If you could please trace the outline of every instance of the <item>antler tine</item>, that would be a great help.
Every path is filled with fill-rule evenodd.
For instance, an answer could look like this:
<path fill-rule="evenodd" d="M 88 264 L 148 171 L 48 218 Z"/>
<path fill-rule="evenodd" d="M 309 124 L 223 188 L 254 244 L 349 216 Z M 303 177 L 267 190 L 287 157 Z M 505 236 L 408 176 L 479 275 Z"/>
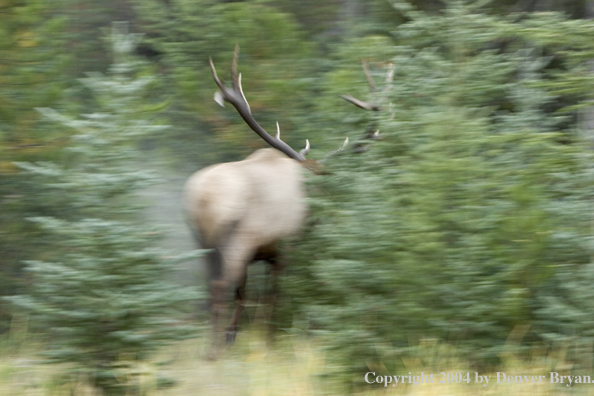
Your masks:
<path fill-rule="evenodd" d="M 224 83 L 220 80 L 217 74 L 216 69 L 213 62 L 211 57 L 209 57 L 209 62 L 211 71 L 215 82 L 219 88 L 220 90 L 224 91 L 225 87 Z"/>
<path fill-rule="evenodd" d="M 394 63 L 389 63 L 388 68 L 388 70 L 386 74 L 386 78 L 385 80 L 386 84 L 389 84 L 393 82 L 393 79 L 395 71 L 395 67 Z"/>
<path fill-rule="evenodd" d="M 251 114 L 251 108 L 248 101 L 247 100 L 243 91 L 241 82 L 242 80 L 242 75 L 240 72 L 237 81 L 237 87 L 241 96 L 242 96 L 244 102 L 247 107 L 248 110 Z"/>
<path fill-rule="evenodd" d="M 376 87 L 375 82 L 369 70 L 368 63 L 365 59 L 362 59 L 362 64 L 364 72 L 365 75 L 369 86 L 372 93 L 376 91 Z"/>
<path fill-rule="evenodd" d="M 280 127 L 278 121 L 276 122 L 277 130 L 276 139 L 281 140 L 280 137 Z"/>
<path fill-rule="evenodd" d="M 336 150 L 330 152 L 326 154 L 322 160 L 321 159 L 320 163 L 323 163 L 331 157 L 343 151 L 347 146 L 349 142 L 349 138 L 347 137 L 346 136 L 345 140 L 341 146 Z"/>
<path fill-rule="evenodd" d="M 308 139 L 306 139 L 306 147 L 304 149 L 300 150 L 299 154 L 300 154 L 304 157 L 309 153 L 310 149 L 310 144 Z"/>
<path fill-rule="evenodd" d="M 381 111 L 381 107 L 378 105 L 372 102 L 365 102 L 357 99 L 349 95 L 339 95 L 341 98 L 365 110 L 377 111 Z"/>
<path fill-rule="evenodd" d="M 233 57 L 231 68 L 232 81 L 232 85 L 235 90 L 239 89 L 241 92 L 241 79 L 240 75 L 238 78 L 237 64 L 238 62 L 239 46 L 240 45 L 236 44 Z"/>

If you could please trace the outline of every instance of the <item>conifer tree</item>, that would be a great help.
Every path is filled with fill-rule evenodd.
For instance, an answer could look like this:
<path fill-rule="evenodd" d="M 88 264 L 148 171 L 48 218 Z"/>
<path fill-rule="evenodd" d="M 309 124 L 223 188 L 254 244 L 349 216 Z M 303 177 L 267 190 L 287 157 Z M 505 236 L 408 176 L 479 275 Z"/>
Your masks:
<path fill-rule="evenodd" d="M 218 105 L 212 100 L 214 86 L 208 62 L 209 56 L 219 65 L 229 64 L 236 44 L 241 47 L 239 65 L 243 77 L 242 84 L 254 113 L 263 127 L 273 129 L 278 120 L 284 137 L 288 143 L 301 142 L 309 135 L 310 119 L 304 116 L 315 97 L 311 71 L 320 64 L 311 59 L 312 48 L 292 15 L 280 11 L 269 2 L 256 1 L 230 2 L 215 0 L 179 0 L 166 3 L 158 0 L 134 0 L 135 8 L 150 34 L 147 40 L 155 51 L 161 54 L 160 63 L 165 66 L 171 79 L 171 88 L 179 99 L 169 112 L 177 127 L 177 140 L 185 143 L 176 149 L 177 156 L 188 153 L 186 163 L 200 159 L 204 163 L 239 159 L 265 143 L 245 133 L 245 126 L 241 118 L 230 118 L 217 110 Z M 224 149 L 213 150 L 204 143 L 224 145 Z M 220 72 L 224 77 L 229 72 L 226 66 Z M 217 158 L 212 156 L 216 151 L 224 153 Z M 192 145 L 197 141 L 201 142 L 198 147 Z"/>
<path fill-rule="evenodd" d="M 13 162 L 39 160 L 55 158 L 61 147 L 65 136 L 55 129 L 42 126 L 41 116 L 33 107 L 55 106 L 61 98 L 66 84 L 64 71 L 68 65 L 68 57 L 64 53 L 64 19 L 53 14 L 53 8 L 44 0 L 10 1 L 0 2 L 0 296 L 13 295 L 22 289 L 22 261 L 43 254 L 43 244 L 30 242 L 35 229 L 22 217 L 43 211 L 36 199 L 38 192 L 35 185 L 30 184 L 22 177 Z M 5 302 L 0 301 L 0 334 L 6 327 L 11 314 Z"/>
<path fill-rule="evenodd" d="M 30 219 L 54 236 L 56 254 L 53 262 L 29 261 L 27 265 L 32 284 L 30 294 L 13 299 L 19 306 L 29 310 L 40 326 L 47 331 L 49 349 L 46 354 L 50 361 L 70 363 L 77 372 L 86 374 L 91 382 L 108 394 L 132 394 L 137 376 L 131 370 L 137 361 L 145 361 L 158 346 L 182 336 L 186 330 L 176 322 L 175 312 L 186 301 L 196 296 L 188 290 L 168 283 L 176 260 L 167 258 L 157 246 L 159 233 L 143 223 L 138 193 L 139 189 L 155 181 L 137 147 L 140 139 L 151 134 L 163 132 L 167 127 L 148 122 L 147 105 L 143 96 L 155 81 L 150 75 L 143 75 L 141 66 L 132 53 L 141 36 L 128 33 L 126 24 L 114 24 L 110 38 L 114 61 L 107 74 L 93 73 L 80 81 L 94 93 L 99 109 L 78 119 L 65 116 L 51 109 L 39 109 L 48 119 L 74 131 L 64 163 L 19 163 L 21 167 L 44 186 L 46 196 L 59 196 L 62 201 L 60 217 L 39 217 Z"/>
<path fill-rule="evenodd" d="M 335 367 L 358 376 L 373 367 L 395 373 L 403 355 L 427 339 L 454 342 L 464 356 L 481 363 L 496 362 L 514 328 L 530 329 L 514 353 L 538 342 L 549 342 L 553 334 L 592 338 L 589 318 L 594 314 L 586 285 L 591 278 L 592 156 L 571 113 L 591 102 L 593 43 L 575 39 L 593 34 L 594 26 L 591 21 L 569 21 L 556 14 L 526 16 L 518 22 L 488 13 L 481 5 L 485 2 L 447 1 L 448 7 L 432 15 L 417 10 L 405 1 L 394 2 L 407 21 L 393 30 L 394 47 L 359 47 L 359 53 L 376 53 L 381 66 L 391 61 L 396 69 L 388 90 L 379 90 L 370 98 L 385 109 L 375 115 L 382 138 L 363 154 L 346 153 L 329 161 L 327 177 L 312 179 L 314 219 L 305 238 L 294 251 L 285 289 L 292 296 L 292 315 L 299 306 L 310 326 L 325 335 L 339 362 Z M 354 130 L 350 139 L 354 140 L 363 132 Z M 388 60 L 378 56 L 390 52 Z"/>

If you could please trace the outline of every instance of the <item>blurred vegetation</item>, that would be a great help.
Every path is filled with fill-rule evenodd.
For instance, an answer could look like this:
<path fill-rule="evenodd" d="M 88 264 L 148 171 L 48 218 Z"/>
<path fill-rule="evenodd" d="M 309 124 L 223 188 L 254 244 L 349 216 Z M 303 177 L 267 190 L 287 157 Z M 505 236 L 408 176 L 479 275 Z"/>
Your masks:
<path fill-rule="evenodd" d="M 522 329 L 516 352 L 559 341 L 572 342 L 576 370 L 592 367 L 589 283 L 592 279 L 592 152 L 578 121 L 590 108 L 594 45 L 581 39 L 594 33 L 592 21 L 571 21 L 550 13 L 505 17 L 480 12 L 480 6 L 457 1 L 435 14 L 417 11 L 406 2 L 395 3 L 408 22 L 393 27 L 391 47 L 378 39 L 374 48 L 369 40 L 353 40 L 343 56 L 376 51 L 374 73 L 379 84 L 391 61 L 395 66 L 394 79 L 369 97 L 384 108 L 373 115 L 382 137 L 363 154 L 347 153 L 329 162 L 327 178 L 311 178 L 312 220 L 303 238 L 291 251 L 292 266 L 284 288 L 291 296 L 286 315 L 299 315 L 301 325 L 322 335 L 336 360 L 335 374 L 360 377 L 372 366 L 382 372 L 397 372 L 411 345 L 424 339 L 446 340 L 459 346 L 475 365 L 498 364 L 508 337 Z M 330 75 L 338 82 L 340 70 Z"/>
<path fill-rule="evenodd" d="M 283 138 L 289 143 L 303 145 L 308 128 L 301 124 L 310 120 L 302 114 L 307 114 L 315 87 L 312 83 L 315 68 L 312 47 L 300 30 L 294 17 L 274 8 L 267 2 L 260 1 L 242 2 L 197 1 L 193 0 L 168 2 L 157 0 L 140 0 L 135 3 L 143 19 L 143 27 L 148 32 L 146 41 L 160 56 L 160 62 L 167 70 L 177 101 L 169 109 L 169 114 L 177 127 L 174 133 L 174 151 L 188 171 L 210 163 L 241 158 L 256 148 L 263 147 L 264 143 L 251 134 L 238 115 L 231 112 L 221 112 L 213 99 L 214 89 L 208 61 L 210 56 L 223 78 L 230 75 L 230 62 L 235 43 L 241 46 L 239 69 L 243 77 L 243 86 L 254 113 L 264 128 L 275 131 L 275 122 L 279 121 Z"/>
<path fill-rule="evenodd" d="M 265 332 L 255 326 L 242 334 L 235 344 L 217 361 L 206 364 L 200 356 L 207 346 L 204 339 L 195 339 L 178 342 L 163 349 L 149 362 L 139 362 L 133 367 L 140 375 L 135 387 L 137 393 L 147 396 L 191 396 L 199 394 L 212 394 L 214 388 L 219 396 L 276 395 L 280 396 L 343 395 L 328 378 L 320 375 L 332 364 L 329 354 L 321 348 L 316 339 L 294 335 L 280 339 L 272 346 L 266 342 Z M 474 383 L 474 368 L 449 345 L 433 341 L 419 345 L 407 360 L 407 370 L 393 375 L 429 373 L 434 373 L 434 383 L 417 385 L 400 383 L 395 387 L 372 383 L 354 394 L 364 396 L 392 394 L 405 395 L 441 395 L 445 393 L 459 395 L 559 395 L 590 394 L 591 384 L 574 384 L 570 387 L 548 383 L 549 372 L 543 372 L 543 366 L 566 376 L 571 366 L 571 361 L 567 360 L 567 349 L 559 348 L 522 359 L 510 353 L 505 356 L 499 371 L 530 376 L 547 374 L 545 382 L 539 385 L 507 383 L 496 383 L 496 372 L 480 372 L 479 375 L 491 376 L 491 380 L 488 385 Z M 10 337 L 0 337 L 0 391 L 3 395 L 52 396 L 97 396 L 96 390 L 80 377 L 63 378 L 60 374 L 60 366 L 42 364 L 35 356 L 44 347 L 33 336 L 17 327 Z M 159 388 L 156 374 L 163 361 L 168 362 L 168 373 L 175 381 L 177 386 L 166 389 Z M 471 382 L 436 383 L 442 378 L 440 372 L 470 374 Z M 26 347 L 15 347 L 21 341 L 26 341 Z M 358 383 L 364 382 L 364 376 L 356 379 Z"/>
<path fill-rule="evenodd" d="M 234 111 L 218 108 L 212 99 L 215 88 L 207 62 L 211 56 L 221 77 L 227 77 L 234 44 L 241 46 L 239 65 L 246 94 L 256 118 L 269 131 L 279 122 L 283 139 L 297 148 L 310 139 L 313 159 L 322 159 L 348 135 L 352 146 L 326 160 L 326 174 L 309 178 L 311 216 L 301 239 L 290 241 L 285 248 L 290 264 L 276 324 L 289 331 L 315 335 L 329 349 L 324 370 L 348 385 L 367 370 L 395 372 L 420 343 L 452 342 L 473 367 L 498 364 L 510 348 L 520 353 L 560 343 L 571 346 L 567 359 L 577 371 L 591 366 L 594 264 L 592 260 L 592 110 L 593 8 L 589 1 L 337 0 L 328 1 L 248 0 L 136 0 L 95 2 L 88 0 L 0 0 L 0 295 L 29 294 L 34 299 L 25 304 L 42 313 L 39 302 L 63 299 L 70 291 L 53 276 L 66 267 L 85 263 L 73 257 L 73 248 L 96 254 L 99 241 L 109 244 L 100 260 L 127 263 L 135 249 L 142 264 L 128 264 L 118 280 L 167 288 L 160 255 L 141 248 L 158 242 L 125 226 L 115 226 L 113 222 L 137 220 L 134 190 L 146 175 L 131 158 L 139 154 L 152 160 L 144 167 L 163 166 L 183 177 L 210 163 L 239 159 L 262 145 Z M 134 93 L 134 103 L 123 105 L 126 95 L 114 87 L 98 89 L 107 76 L 88 75 L 83 89 L 77 81 L 88 72 L 106 71 L 113 60 L 104 46 L 112 20 L 128 20 L 144 36 L 134 53 L 146 62 L 136 75 L 142 82 L 156 75 L 162 83 Z M 62 306 L 85 317 L 65 319 L 65 312 L 40 315 L 57 328 L 77 328 L 78 334 L 56 345 L 61 360 L 74 359 L 78 347 L 110 334 L 97 334 L 84 328 L 110 312 L 138 330 L 146 308 L 123 312 L 106 303 L 101 307 L 82 301 Z M 138 120 L 158 118 L 152 125 L 167 123 L 174 127 L 121 142 L 78 139 L 90 129 L 114 136 L 132 124 L 112 122 L 111 115 L 127 111 Z M 111 278 L 110 267 L 89 267 L 71 279 L 77 293 L 90 289 L 97 276 Z M 365 112 L 338 98 L 340 93 L 379 103 L 382 112 Z M 122 330 L 120 338 L 96 344 L 98 354 L 108 345 L 126 348 L 135 330 Z M 0 300 L 0 332 L 8 328 L 12 311 Z M 360 60 L 366 61 L 378 87 L 370 94 Z M 156 344 L 148 341 L 137 349 L 150 351 Z M 147 266 L 154 269 L 139 277 L 138 270 Z M 34 274 L 22 272 L 27 259 Z M 45 164 L 16 167 L 16 162 L 39 163 Z M 367 139 L 378 128 L 380 139 Z M 110 69 L 109 78 L 123 70 Z"/>
<path fill-rule="evenodd" d="M 60 101 L 70 78 L 66 71 L 69 64 L 70 55 L 63 51 L 65 22 L 63 18 L 52 13 L 52 8 L 45 0 L 24 1 L 0 1 L 0 296 L 10 295 L 22 290 L 22 261 L 35 255 L 40 255 L 50 246 L 38 231 L 23 217 L 48 213 L 47 198 L 39 200 L 40 188 L 18 174 L 18 169 L 12 161 L 43 160 L 55 159 L 64 144 L 68 134 L 45 125 L 35 107 L 56 105 Z M 11 314 L 4 302 L 0 300 L 0 332 L 4 332 Z"/>
<path fill-rule="evenodd" d="M 38 109 L 46 118 L 74 131 L 64 156 L 67 160 L 62 163 L 49 162 L 17 163 L 42 189 L 44 196 L 61 196 L 62 214 L 54 216 L 35 217 L 28 219 L 53 236 L 53 248 L 57 253 L 48 260 L 28 260 L 26 269 L 31 275 L 31 286 L 27 295 L 12 297 L 11 301 L 25 313 L 31 314 L 37 326 L 42 326 L 50 342 L 44 354 L 50 362 L 72 364 L 74 373 L 85 378 L 108 395 L 130 394 L 129 388 L 139 380 L 130 371 L 133 365 L 147 360 L 151 352 L 164 343 L 184 336 L 189 331 L 175 318 L 175 312 L 197 296 L 187 288 L 173 287 L 167 276 L 179 261 L 170 258 L 154 244 L 160 232 L 148 228 L 141 216 L 142 207 L 134 193 L 154 181 L 150 171 L 139 169 L 141 159 L 137 144 L 142 136 L 163 132 L 168 127 L 151 123 L 143 95 L 155 81 L 151 76 L 143 76 L 141 66 L 131 55 L 141 35 L 128 33 L 126 23 L 116 23 L 110 36 L 114 62 L 106 75 L 94 73 L 81 80 L 94 94 L 98 108 L 96 112 L 84 114 L 78 120 L 48 108 Z"/>

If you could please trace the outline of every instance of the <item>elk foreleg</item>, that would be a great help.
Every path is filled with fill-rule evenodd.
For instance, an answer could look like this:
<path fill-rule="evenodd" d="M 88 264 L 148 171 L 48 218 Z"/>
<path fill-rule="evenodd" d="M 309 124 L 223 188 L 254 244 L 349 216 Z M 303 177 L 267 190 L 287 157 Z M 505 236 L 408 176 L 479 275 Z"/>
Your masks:
<path fill-rule="evenodd" d="M 220 299 L 221 306 L 216 309 L 213 306 L 213 330 L 215 339 L 213 343 L 213 349 L 220 349 L 223 339 L 228 344 L 232 343 L 235 338 L 237 330 L 237 324 L 244 307 L 245 288 L 247 273 L 247 266 L 254 253 L 255 248 L 250 243 L 250 236 L 243 233 L 235 228 L 228 236 L 225 243 L 221 249 L 221 262 L 220 271 L 217 277 L 221 280 Z M 236 306 L 229 326 L 225 327 L 222 323 L 231 295 L 231 290 L 235 290 L 235 296 Z M 211 281 L 213 291 L 216 289 L 215 284 Z M 213 293 L 213 299 L 216 299 Z"/>

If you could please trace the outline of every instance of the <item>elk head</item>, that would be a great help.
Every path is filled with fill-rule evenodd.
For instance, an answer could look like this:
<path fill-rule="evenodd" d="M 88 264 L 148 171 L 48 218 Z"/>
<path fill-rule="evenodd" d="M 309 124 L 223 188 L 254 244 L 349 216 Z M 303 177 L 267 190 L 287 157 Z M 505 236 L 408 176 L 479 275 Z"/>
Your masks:
<path fill-rule="evenodd" d="M 219 89 L 214 99 L 221 105 L 226 101 L 233 105 L 250 128 L 273 148 L 260 149 L 241 161 L 213 165 L 194 173 L 186 183 L 184 193 L 185 207 L 191 227 L 203 248 L 212 249 L 207 258 L 212 319 L 213 342 L 209 357 L 214 359 L 218 355 L 225 333 L 228 343 L 234 341 L 239 316 L 242 311 L 248 264 L 255 260 L 267 260 L 272 266 L 273 279 L 281 268 L 275 245 L 278 240 L 296 233 L 300 228 L 306 216 L 306 207 L 301 165 L 309 149 L 309 141 L 304 149 L 298 152 L 280 139 L 278 128 L 276 137 L 271 136 L 255 121 L 241 85 L 241 75 L 237 71 L 238 46 L 236 47 L 231 68 L 232 82 L 229 88 L 219 78 L 211 59 L 210 66 L 214 80 Z M 236 307 L 228 326 L 224 329 L 222 325 L 228 303 L 234 291 Z"/>

